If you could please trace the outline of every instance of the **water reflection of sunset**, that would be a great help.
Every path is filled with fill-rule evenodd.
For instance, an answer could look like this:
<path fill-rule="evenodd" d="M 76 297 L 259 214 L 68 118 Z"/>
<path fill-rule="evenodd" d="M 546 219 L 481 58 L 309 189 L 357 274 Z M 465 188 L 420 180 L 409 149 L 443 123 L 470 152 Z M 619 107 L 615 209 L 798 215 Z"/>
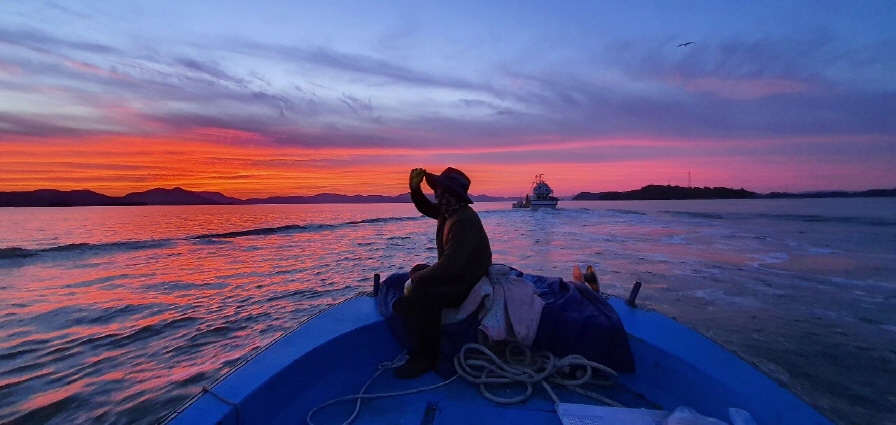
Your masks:
<path fill-rule="evenodd" d="M 182 399 L 276 337 L 297 325 L 303 318 L 367 286 L 374 270 L 365 265 L 376 259 L 390 260 L 379 251 L 393 230 L 388 223 L 362 224 L 372 211 L 401 216 L 410 205 L 389 204 L 364 207 L 315 205 L 289 206 L 108 207 L 48 210 L 48 220 L 59 220 L 54 228 L 41 230 L 25 209 L 8 210 L 5 223 L 16 222 L 3 232 L 4 244 L 24 246 L 29 234 L 44 234 L 46 243 L 64 247 L 27 258 L 29 265 L 17 268 L 15 258 L 3 264 L 4 299 L 0 301 L 0 352 L 12 353 L 0 379 L 0 387 L 11 386 L 32 395 L 0 408 L 0 414 L 55 411 L 61 406 L 84 402 L 97 407 L 95 420 L 102 422 L 124 405 L 135 406 L 145 401 L 158 404 L 161 396 Z M 283 224 L 297 225 L 294 230 L 256 236 L 193 238 L 242 230 L 275 228 Z M 402 226 L 405 233 L 429 236 L 428 221 L 415 219 Z M 55 419 L 65 421 L 65 410 Z"/>

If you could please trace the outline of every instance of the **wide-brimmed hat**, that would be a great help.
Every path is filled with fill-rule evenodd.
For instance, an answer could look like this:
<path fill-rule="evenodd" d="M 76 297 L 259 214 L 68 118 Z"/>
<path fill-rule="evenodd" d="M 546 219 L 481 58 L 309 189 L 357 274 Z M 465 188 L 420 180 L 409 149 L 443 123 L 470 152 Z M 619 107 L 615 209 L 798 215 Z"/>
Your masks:
<path fill-rule="evenodd" d="M 473 203 L 473 200 L 469 197 L 468 192 L 471 182 L 469 178 L 461 171 L 452 167 L 447 167 L 441 174 L 437 175 L 427 172 L 425 178 L 427 185 L 434 190 L 440 189 L 449 191 L 460 197 L 460 199 L 469 203 Z"/>

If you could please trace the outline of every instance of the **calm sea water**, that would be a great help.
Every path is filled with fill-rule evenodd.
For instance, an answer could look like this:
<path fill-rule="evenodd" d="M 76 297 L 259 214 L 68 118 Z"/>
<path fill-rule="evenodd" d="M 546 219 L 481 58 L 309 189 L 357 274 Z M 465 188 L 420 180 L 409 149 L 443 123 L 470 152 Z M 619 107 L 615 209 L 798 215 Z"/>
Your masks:
<path fill-rule="evenodd" d="M 43 208 L 0 209 L 0 423 L 154 423 L 215 379 L 314 312 L 369 288 L 373 273 L 388 274 L 434 258 L 434 221 L 419 216 L 411 204 L 299 205 Z M 641 303 L 671 316 L 718 341 L 791 388 L 839 424 L 896 424 L 896 199 L 856 199 L 588 202 L 562 202 L 558 210 L 511 210 L 508 203 L 475 203 L 491 240 L 495 260 L 529 273 L 569 277 L 574 264 L 595 266 L 605 292 L 625 297 L 635 279 L 642 281 Z"/>

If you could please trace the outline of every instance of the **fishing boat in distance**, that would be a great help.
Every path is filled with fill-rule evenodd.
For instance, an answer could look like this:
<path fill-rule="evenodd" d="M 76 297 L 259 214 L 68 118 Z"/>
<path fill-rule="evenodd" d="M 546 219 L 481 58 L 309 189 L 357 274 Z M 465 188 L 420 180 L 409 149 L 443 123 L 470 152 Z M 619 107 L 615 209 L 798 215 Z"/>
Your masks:
<path fill-rule="evenodd" d="M 531 195 L 527 194 L 524 199 L 519 200 L 512 204 L 512 208 L 529 208 L 533 209 L 542 208 L 556 208 L 559 198 L 553 196 L 553 189 L 544 181 L 543 174 L 537 174 L 534 179 L 530 189 Z"/>

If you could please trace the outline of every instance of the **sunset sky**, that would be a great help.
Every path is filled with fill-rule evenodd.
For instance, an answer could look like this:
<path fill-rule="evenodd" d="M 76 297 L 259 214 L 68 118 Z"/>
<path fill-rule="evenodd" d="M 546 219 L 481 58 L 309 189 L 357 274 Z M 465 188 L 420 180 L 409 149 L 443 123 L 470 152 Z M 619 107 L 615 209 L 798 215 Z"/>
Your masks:
<path fill-rule="evenodd" d="M 5 1 L 0 4 L 0 192 L 42 188 L 89 189 L 114 196 L 159 187 L 213 190 L 240 198 L 321 193 L 396 195 L 407 191 L 408 170 L 420 166 L 437 173 L 447 166 L 461 168 L 472 178 L 471 193 L 519 197 L 527 191 L 535 174 L 542 174 L 560 197 L 587 191 L 633 190 L 647 184 L 687 185 L 689 172 L 693 186 L 724 186 L 758 191 L 859 190 L 896 187 L 896 6 L 893 1 L 391 1 Z"/>

